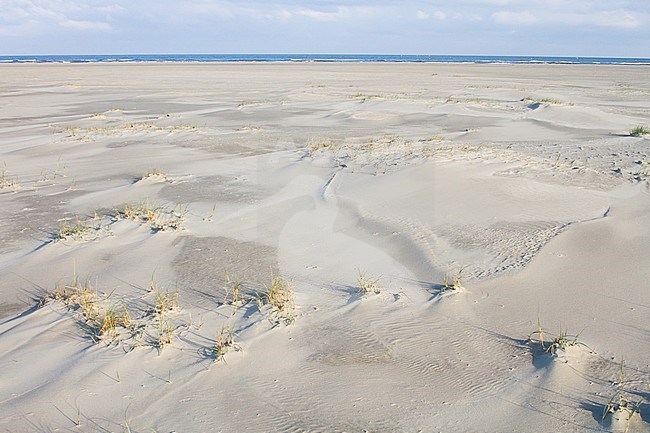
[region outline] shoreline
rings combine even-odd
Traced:
[[[0,63],[178,63],[219,63],[223,62],[286,63],[403,63],[450,64],[601,64],[650,65],[650,58],[640,58],[630,57],[618,58],[614,57],[566,56],[524,56],[438,55],[404,54],[399,55],[383,54],[292,54],[287,54],[130,54],[126,55],[118,54],[58,55],[32,55],[0,56]]]

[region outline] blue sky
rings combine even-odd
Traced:
[[[0,54],[9,55],[27,54],[162,53],[353,53],[534,55],[650,57],[650,0],[407,0],[403,1],[327,0],[230,1],[210,0],[0,0]]]

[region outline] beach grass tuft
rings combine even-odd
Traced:
[[[545,331],[541,324],[541,320],[538,315],[537,324],[537,329],[530,334],[527,339],[528,343],[532,346],[538,346],[543,352],[553,356],[558,356],[560,351],[565,352],[568,348],[584,344],[578,341],[580,334],[570,335],[567,330],[560,330],[559,334],[555,335]],[[545,342],[545,336],[547,337]]]
[[[640,413],[641,406],[645,403],[645,399],[641,397],[634,399],[628,394],[623,389],[626,383],[624,379],[624,361],[621,361],[618,380],[615,383],[616,387],[616,391],[605,406],[601,419],[602,423],[609,417],[625,423],[625,433],[629,431],[631,421],[635,414]]]
[[[615,417],[625,423],[625,433],[629,432],[630,423],[635,414],[640,412],[641,405],[644,404],[644,399],[640,398],[635,400],[621,391],[617,391],[607,404],[604,409],[601,421],[605,421],[609,417]]]
[[[530,104],[534,104],[557,105],[573,105],[570,103],[566,103],[556,98],[547,97],[541,98],[537,98],[530,96],[526,96],[520,101]]]
[[[157,331],[155,338],[152,343],[152,346],[157,349],[159,354],[167,346],[172,344],[173,338],[173,333],[174,329],[171,323],[167,320],[161,318],[158,322]]]
[[[182,223],[187,215],[187,210],[181,206],[172,209],[166,206],[156,206],[147,201],[135,204],[127,204],[120,210],[115,211],[116,218],[121,219],[129,219],[144,224],[149,224],[153,232],[164,231],[176,231],[182,229]]]
[[[242,285],[236,277],[231,277],[229,273],[226,273],[225,280],[224,289],[225,293],[223,303],[223,305],[231,305],[233,308],[233,316],[239,308],[246,304],[249,300],[242,292]]]
[[[464,286],[462,284],[462,274],[463,270],[462,268],[457,272],[452,274],[448,272],[444,275],[443,281],[443,285],[441,290],[442,292],[453,291],[459,291],[464,290]]]
[[[170,345],[180,326],[192,327],[190,315],[190,325],[182,325],[175,322],[174,315],[169,314],[180,311],[178,290],[174,292],[161,292],[156,289],[153,302],[136,316],[132,318],[131,311],[139,311],[138,307],[129,308],[130,304],[123,300],[110,304],[106,303],[113,293],[100,296],[94,286],[88,282],[82,283],[76,275],[70,284],[61,284],[40,298],[37,305],[41,307],[50,302],[61,302],[68,310],[76,313],[75,321],[94,343],[104,342],[108,345],[115,343],[131,348],[142,347],[156,348],[159,354],[166,346]],[[154,281],[151,286],[158,286]]]
[[[119,327],[120,328],[128,328],[131,323],[130,315],[124,303],[110,307],[104,312],[103,317],[99,326],[99,336],[102,338],[107,338],[111,340],[117,337]]]
[[[7,170],[5,165],[0,171],[0,190],[7,189],[11,189],[15,190],[19,187],[19,183],[14,179],[8,177],[7,174]]]
[[[126,304],[122,303],[105,308],[101,303],[95,287],[88,282],[82,284],[76,275],[70,284],[61,285],[51,292],[47,293],[39,302],[41,306],[51,301],[62,302],[68,310],[81,313],[80,323],[82,327],[89,335],[92,340],[96,342],[102,341],[110,343],[118,336],[120,328],[129,329],[132,322]]]
[[[266,286],[264,292],[258,294],[257,299],[258,307],[261,312],[264,306],[270,307],[270,317],[277,323],[284,323],[286,326],[296,321],[295,310],[295,297],[292,286],[283,277],[274,275],[273,276],[270,284]]]
[[[639,137],[647,135],[650,135],[650,128],[646,126],[642,125],[639,125],[634,128],[630,131],[630,135],[635,137]]]
[[[70,284],[58,286],[55,290],[46,294],[40,302],[41,306],[50,301],[56,301],[61,302],[69,309],[75,311],[80,311],[83,317],[87,321],[96,321],[99,315],[99,303],[97,294],[95,288],[88,282],[82,285],[76,276]]]
[[[59,220],[58,229],[53,235],[56,240],[88,241],[96,240],[105,234],[111,234],[110,222],[106,221],[101,214],[96,210],[92,218],[74,220],[67,218]]]
[[[365,272],[358,270],[357,286],[357,290],[360,294],[364,296],[373,294],[377,294],[381,293],[381,289],[378,283],[381,278],[370,278],[366,276]]]
[[[141,176],[139,180],[152,179],[159,179],[165,182],[171,182],[171,179],[160,169],[156,167],[154,167],[149,169]]]
[[[546,349],[546,352],[552,355],[557,355],[558,351],[565,351],[569,347],[576,346],[579,344],[578,339],[579,335],[569,335],[566,329],[565,330],[561,330],[559,334],[553,338],[549,345]]]
[[[59,221],[59,227],[56,235],[58,240],[82,240],[86,238],[89,234],[93,232],[93,228],[85,221],[78,220],[74,222],[67,220]]]
[[[311,158],[320,151],[333,151],[335,154],[342,145],[332,140],[327,139],[323,140],[315,140],[311,139],[307,145],[307,150]]]
[[[221,330],[211,351],[214,362],[222,362],[226,363],[225,356],[230,350],[239,351],[241,350],[241,346],[236,343],[234,339],[234,333],[232,327],[228,326],[223,326]]]
[[[171,292],[159,292],[155,292],[155,304],[152,312],[154,316],[159,317],[167,313],[179,310],[179,291]]]

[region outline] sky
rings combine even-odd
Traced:
[[[75,54],[242,53],[322,53],[504,55],[639,57],[650,58],[650,0],[406,0],[402,1],[336,0],[272,0],[232,1],[210,0],[0,0],[0,55]]]

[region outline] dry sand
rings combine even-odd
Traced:
[[[87,65],[2,65],[0,90],[0,430],[11,432],[60,431],[198,432],[285,431],[397,432],[536,431],[650,431],[648,403],[626,423],[624,410],[601,419],[611,397],[621,396],[632,403],[650,400],[650,138],[630,136],[632,127],[650,123],[650,68],[643,66],[368,64],[95,64]],[[295,304],[275,313],[260,294],[270,285],[274,274],[293,286]],[[161,226],[123,214],[125,207],[163,207]],[[560,332],[578,336],[578,343],[552,355],[543,352]],[[101,334],[109,308],[119,313],[127,308],[131,321]],[[234,344],[222,359],[214,349],[223,328],[233,329]],[[95,299],[75,300],[70,286],[76,276],[80,286],[94,286]],[[156,312],[156,296],[178,293],[178,307]],[[364,296],[358,292],[359,272],[379,289]],[[462,288],[444,290],[443,280],[460,272]],[[79,229],[58,240],[57,231],[65,222]],[[240,283],[240,302],[231,302],[235,277]],[[543,350],[536,333],[540,324],[545,329]],[[145,176],[154,167],[163,174]]]

